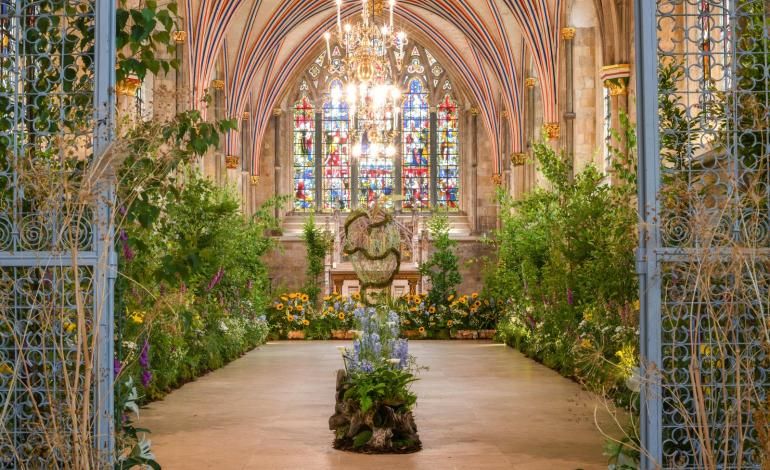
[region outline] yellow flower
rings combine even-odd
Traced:
[[[425,328],[423,327],[419,327],[418,331],[421,333],[424,333],[425,332]]]
[[[289,323],[290,322],[293,320],[293,316],[291,314],[287,313],[286,315],[286,319]]]
[[[586,309],[583,314],[583,317],[584,321],[590,322],[592,319],[593,315],[591,310],[590,309]]]
[[[298,312],[302,312],[304,309],[305,308],[301,305],[297,305],[296,308],[296,309]]]
[[[477,300],[477,301],[473,303],[475,304],[473,304],[475,308],[479,308],[481,306],[481,302]]]
[[[0,367],[0,375],[9,375],[13,373],[13,369],[6,363],[3,363]]]
[[[303,294],[301,297],[302,302],[308,302],[309,298],[310,297],[306,294]]]
[[[324,301],[330,301],[332,298],[332,296],[328,295],[324,297]]]
[[[451,302],[454,298],[455,297],[454,295],[450,295],[447,299],[447,301]]]
[[[299,294],[293,293],[291,293],[287,296],[291,299],[296,299],[298,295]]]
[[[288,306],[287,309],[288,312],[292,312],[294,309],[294,307],[290,306]]]
[[[453,322],[452,320],[448,320],[447,323],[447,327],[451,328],[453,326]]]
[[[475,293],[471,293],[473,294],[471,295],[473,299],[477,299],[479,295],[477,292],[473,292]]]
[[[328,312],[334,312],[334,308],[333,306],[329,306],[327,309]]]
[[[593,347],[591,340],[587,338],[582,338],[580,342],[580,347],[583,349],[592,349],[592,345]]]
[[[633,305],[634,312],[635,311],[639,311],[640,309],[640,299],[639,301],[638,299],[634,301],[632,305]]]
[[[339,312],[338,316],[339,320],[343,320],[345,319],[345,315],[344,312]]]
[[[284,309],[284,305],[281,303],[280,303],[276,305],[276,309],[280,311]]]
[[[624,345],[621,349],[614,354],[619,359],[618,365],[626,377],[628,377],[632,375],[634,367],[636,366],[636,353],[633,345]]]
[[[282,301],[287,302],[289,300],[287,296],[284,295],[280,297]]]
[[[436,310],[435,306],[430,306],[428,310],[430,314],[434,314],[436,311]]]
[[[404,321],[403,319],[403,324],[405,325],[409,325],[411,324],[410,320],[406,319]]]
[[[461,303],[467,303],[468,300],[467,295],[465,295],[461,297],[460,300]]]
[[[67,333],[72,333],[76,328],[76,324],[72,323],[68,321],[68,322],[65,323],[64,328]]]
[[[417,307],[412,307],[408,309],[410,310],[408,311],[415,312],[418,310]]]
[[[491,305],[490,304],[489,300],[485,299],[484,302],[485,305],[487,306]]]
[[[304,324],[302,325],[308,326],[310,324],[309,320],[305,319],[303,319],[302,323]]]
[[[472,307],[470,310],[470,312],[475,314],[476,313],[478,309],[476,307]],[[463,312],[464,316],[466,315],[465,312]]]

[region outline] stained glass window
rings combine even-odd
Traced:
[[[459,208],[459,177],[460,171],[458,141],[458,124],[457,105],[447,94],[438,108],[437,139],[438,144],[437,163],[437,206],[443,209],[454,210]]]
[[[309,211],[315,208],[315,137],[315,116],[314,109],[307,97],[303,97],[295,106],[294,111],[293,151],[294,163],[294,173],[293,177],[294,189],[294,209],[300,211]]]
[[[344,210],[350,209],[351,195],[349,127],[348,105],[342,100],[342,84],[338,79],[331,83],[328,101],[324,104],[323,125],[323,135],[324,151],[322,168],[323,180],[323,210],[329,210],[339,209]]]
[[[392,200],[388,197],[393,194],[394,189],[395,155],[388,155],[385,148],[379,145],[371,144],[364,139],[361,148],[361,155],[359,161],[359,204],[363,206],[366,205],[370,206],[379,200],[385,200],[384,206],[388,207],[392,205]]]
[[[403,107],[402,189],[403,199],[402,207],[406,209],[427,209],[430,205],[430,116],[427,101],[427,95],[420,80],[414,79],[409,82],[409,87]]]

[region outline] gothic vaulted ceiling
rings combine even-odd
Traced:
[[[512,136],[512,151],[520,151],[522,145],[521,118],[523,79],[525,72],[536,75],[543,100],[545,122],[558,122],[557,84],[558,76],[559,35],[564,0],[399,0],[396,7],[397,25],[422,44],[431,49],[450,70],[456,82],[475,106],[489,135],[493,154],[500,169],[501,158],[499,144],[504,129]],[[336,19],[336,0],[184,0],[186,26],[189,36],[186,52],[190,66],[189,83],[194,107],[203,107],[201,99],[214,78],[225,81],[225,106],[228,117],[240,119],[248,112],[248,125],[254,145],[251,154],[256,163],[259,158],[262,138],[275,108],[295,83],[298,75],[322,49],[322,34],[334,26]],[[358,17],[362,7],[362,0],[342,0],[342,18]],[[234,152],[240,140],[233,134],[227,140],[227,152]]]

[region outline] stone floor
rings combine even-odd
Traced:
[[[414,386],[419,397],[415,413],[424,451],[410,455],[366,456],[335,451],[331,447],[332,435],[326,423],[333,410],[335,371],[342,365],[337,347],[346,342],[272,342],[223,368],[185,386],[143,410],[141,424],[152,431],[153,450],[165,470],[196,469],[333,469],[398,470],[421,469],[436,470],[459,469],[483,470],[500,469],[594,469],[607,468],[602,452],[603,440],[594,423],[594,408],[604,409],[593,397],[575,384],[505,346],[485,342],[465,341],[414,341],[409,345],[421,364],[429,367]]]

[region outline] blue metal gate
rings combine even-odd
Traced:
[[[768,306],[770,299],[770,227],[768,208],[770,201],[770,5],[766,0],[636,0],[639,134],[639,204],[642,219],[638,260],[642,299],[641,342],[644,385],[642,392],[642,443],[644,468],[715,469],[759,468],[770,449],[767,431],[769,365]]]
[[[115,0],[0,0],[0,468],[107,468],[113,457],[113,431],[112,310],[115,263],[112,227],[113,183],[109,167],[100,161],[112,137],[115,65]]]

